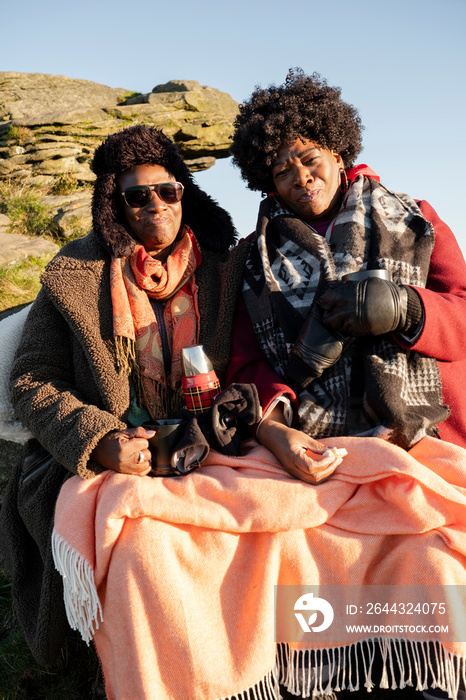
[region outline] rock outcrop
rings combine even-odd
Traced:
[[[94,150],[106,136],[132,124],[145,123],[160,128],[176,142],[188,165],[193,170],[201,170],[212,166],[216,158],[227,157],[234,119],[239,106],[228,94],[194,81],[174,80],[154,88],[151,93],[137,94],[87,81],[58,76],[9,72],[0,72],[0,178],[26,176],[33,182],[48,183],[63,175],[72,175],[79,181],[90,181],[94,178],[89,166]]]
[[[32,257],[36,258],[43,257],[52,258],[59,250],[59,246],[51,241],[41,237],[30,238],[20,234],[4,233],[0,232],[0,267],[8,264],[17,263]]]

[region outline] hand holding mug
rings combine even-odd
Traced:
[[[148,474],[152,467],[151,454],[149,448],[149,439],[156,433],[152,430],[147,430],[142,427],[124,429],[123,431],[111,431],[102,437],[90,455],[91,459],[104,468],[120,473],[138,476],[144,476]]]

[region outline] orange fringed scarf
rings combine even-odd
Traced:
[[[120,369],[131,372],[136,381],[140,400],[153,418],[160,418],[168,416],[167,387],[180,392],[182,375],[181,350],[185,347],[198,344],[199,334],[199,314],[197,300],[197,287],[194,274],[202,258],[196,238],[189,227],[185,225],[181,236],[165,263],[151,257],[139,243],[129,258],[113,258],[111,262],[110,282],[113,311],[113,327]],[[163,315],[172,360],[169,375],[166,374],[163,358],[161,333],[149,297],[166,302]]]

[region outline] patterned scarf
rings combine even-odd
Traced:
[[[279,203],[274,197],[268,197],[261,205],[257,229],[247,262],[243,294],[261,348],[277,373],[285,379],[290,350],[315,298],[319,298],[329,281],[341,279],[344,274],[364,269],[384,268],[390,270],[394,283],[425,287],[434,240],[433,227],[423,216],[413,199],[403,194],[394,194],[375,180],[359,175],[348,190],[334,224],[330,243]],[[340,435],[376,435],[407,448],[432,431],[432,426],[448,417],[448,409],[442,404],[440,378],[436,360],[402,348],[388,335],[359,338],[342,357],[305,391],[301,391],[299,416],[303,430],[314,437],[328,437]]]
[[[161,418],[173,415],[174,408],[169,397],[180,393],[182,376],[181,351],[184,347],[197,344],[199,335],[199,314],[197,302],[197,289],[194,273],[201,261],[201,252],[191,229],[185,225],[183,233],[165,263],[149,256],[142,245],[137,245],[129,258],[113,258],[111,262],[110,284],[113,309],[113,320],[114,334],[120,367],[132,372],[138,388],[139,399],[153,418]],[[164,328],[159,327],[149,297],[164,303],[163,316]],[[165,332],[171,356],[171,366],[167,375],[164,361],[162,336]]]

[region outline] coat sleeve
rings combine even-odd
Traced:
[[[256,384],[262,408],[264,412],[274,399],[284,394],[288,396],[292,401],[296,401],[296,395],[275,372],[264,355],[259,345],[243,299],[240,293],[237,304],[233,325],[230,363],[226,377],[226,386],[232,382],[245,383],[252,383]]]
[[[466,359],[466,344],[463,340],[466,336],[466,265],[460,248],[451,230],[439,217],[432,207],[425,200],[418,203],[423,214],[434,226],[435,240],[426,288],[415,288],[423,303],[425,323],[419,337],[411,348],[425,355],[433,357],[438,360],[451,362]]]
[[[52,456],[68,470],[85,478],[103,470],[89,459],[90,454],[100,439],[109,431],[125,429],[126,425],[111,414],[88,400],[77,388],[75,378],[76,343],[73,343],[71,331],[65,319],[55,308],[42,289],[29,312],[20,344],[13,363],[11,378],[11,399],[17,416]],[[94,382],[89,372],[89,383]]]

